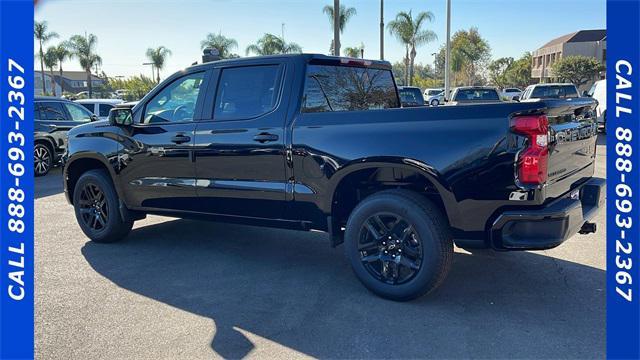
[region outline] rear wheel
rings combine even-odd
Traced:
[[[439,104],[439,100],[437,99],[433,99],[430,104],[432,105],[430,106],[438,106]]]
[[[83,174],[78,180],[74,189],[73,198],[75,213],[77,221],[85,235],[95,242],[114,242],[122,239],[129,233],[133,225],[133,221],[129,219],[125,221],[120,214],[118,197],[110,178],[109,174],[103,170],[92,170]]]
[[[41,143],[37,143],[34,147],[34,177],[43,176],[47,174],[51,168],[53,164],[53,153],[49,147]]]
[[[450,269],[453,251],[453,244],[448,225],[443,215],[433,203],[416,193],[403,190],[388,190],[371,196],[362,201],[353,211],[348,221],[345,236],[345,248],[346,254],[357,277],[367,288],[378,295],[392,300],[403,301],[414,299],[435,289],[441,284]]]

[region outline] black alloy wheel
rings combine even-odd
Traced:
[[[95,231],[100,231],[104,229],[108,221],[108,206],[104,192],[95,184],[87,182],[81,190],[80,197],[78,205],[81,218],[85,225]]]
[[[369,217],[362,226],[360,231],[358,247],[360,254],[360,259],[367,271],[378,280],[388,284],[403,284],[414,278],[421,266],[423,257],[423,249],[419,237],[411,224],[403,217],[390,213],[378,213]]]

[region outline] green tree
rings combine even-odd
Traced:
[[[237,41],[235,39],[226,37],[220,33],[216,34],[212,33],[209,33],[204,40],[201,41],[201,49],[203,50],[207,48],[214,48],[218,50],[219,54],[222,59],[233,58],[239,57],[237,54],[233,53],[233,49],[237,49],[238,45]]]
[[[246,54],[254,53],[261,56],[266,55],[298,53],[302,53],[302,49],[297,43],[287,43],[280,37],[272,34],[266,33],[254,44],[250,45],[246,48]]]
[[[579,56],[566,56],[552,65],[552,68],[554,76],[565,81],[571,82],[578,87],[584,84],[598,75],[600,72],[605,70],[605,66],[596,59],[591,57]]]
[[[163,68],[167,57],[171,55],[171,51],[167,48],[163,46],[160,46],[156,48],[147,48],[146,55],[153,65],[153,69],[154,67],[156,72],[156,77],[157,83],[160,83],[160,72]]]
[[[46,21],[38,22],[36,21],[34,24],[34,37],[38,40],[39,46],[39,55],[41,67],[41,73],[43,89],[43,94],[47,95],[46,94],[46,90],[44,68],[44,60],[43,45],[49,41],[54,38],[58,38],[59,36],[57,33],[48,31],[48,26]]]
[[[490,63],[488,67],[489,78],[492,84],[497,87],[503,88],[509,85],[509,82],[507,78],[507,74],[509,69],[515,60],[511,57],[505,57],[494,60]]]
[[[491,50],[488,43],[480,34],[477,28],[473,27],[468,30],[460,30],[455,33],[451,41],[451,70],[457,78],[457,82],[468,85],[475,85],[484,83],[484,79],[482,75],[482,70],[486,68],[491,56]]]
[[[422,45],[429,43],[437,38],[436,34],[430,30],[422,29],[423,25],[427,22],[433,21],[434,17],[433,13],[429,12],[420,12],[414,19],[411,11],[407,12],[401,12],[396,15],[395,19],[389,22],[388,27],[389,32],[397,38],[405,47],[406,52],[405,57],[405,61],[407,68],[407,78],[405,82],[412,86],[413,82],[414,65],[417,52],[416,48]]]
[[[56,52],[56,47],[53,46],[48,48],[44,54],[43,59],[44,66],[49,70],[50,76],[50,83],[52,90],[52,95],[57,96],[55,87],[56,85],[54,79],[53,73],[53,69],[58,65],[58,62]]]
[[[352,7],[346,7],[343,3],[339,7],[339,21],[337,25],[341,35],[344,31],[346,25],[353,16],[357,15],[357,10]],[[326,5],[323,9],[323,13],[327,15],[330,24],[332,29],[334,29],[336,25],[334,22],[334,6],[330,5]],[[330,49],[332,55],[336,55],[334,47],[334,41],[332,41]]]
[[[76,35],[72,36],[69,42],[72,54],[72,55],[78,59],[81,67],[86,73],[89,98],[91,98],[93,94],[92,80],[91,73],[93,66],[102,64],[102,58],[96,54],[97,38],[94,34],[89,34],[88,36]]]
[[[119,79],[107,78],[105,86],[105,90],[112,91],[119,89],[127,90],[124,96],[124,100],[129,101],[136,101],[141,99],[145,95],[153,89],[156,84],[155,80],[147,76],[139,75],[140,76],[135,76],[125,79]]]
[[[515,86],[523,88],[531,84],[532,82],[531,74],[532,56],[530,52],[525,52],[522,57],[514,61],[509,68],[506,73],[506,79],[507,83],[511,86]]]
[[[58,63],[59,71],[59,84],[61,88],[61,92],[64,93],[64,89],[63,72],[62,63],[71,57],[71,53],[69,50],[69,44],[66,42],[62,42],[55,47],[54,53]]]

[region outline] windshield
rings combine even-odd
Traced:
[[[574,86],[570,85],[552,85],[548,86],[536,86],[533,91],[531,97],[534,98],[573,98],[578,96],[577,92]]]
[[[419,89],[415,88],[406,88],[402,89],[399,89],[399,93],[401,100],[402,103],[421,104],[424,102],[423,97]]]
[[[456,94],[455,101],[487,101],[500,100],[496,90],[492,89],[459,89]]]

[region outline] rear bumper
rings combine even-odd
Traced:
[[[575,234],[582,228],[583,224],[593,218],[599,209],[604,205],[606,190],[606,180],[599,178],[592,178],[580,187],[575,189],[565,196],[554,201],[543,208],[532,210],[515,210],[505,211],[497,217],[490,230],[489,237],[492,247],[499,250],[525,250],[548,249],[558,246]],[[570,196],[577,192],[578,196]]]

